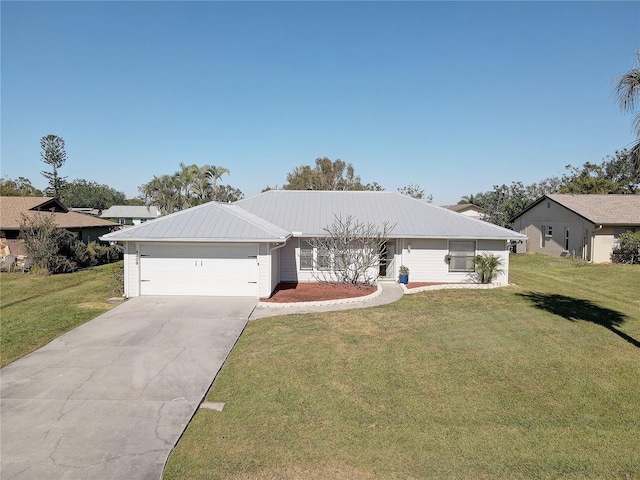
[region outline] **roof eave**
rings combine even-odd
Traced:
[[[235,239],[231,238],[152,238],[138,237],[124,238],[110,237],[107,235],[99,237],[100,241],[110,242],[147,242],[186,243],[276,243],[283,242],[289,239],[291,236],[276,238]]]
[[[513,235],[498,236],[494,235],[489,236],[483,235],[429,235],[411,234],[391,235],[387,238],[396,240],[397,239],[454,239],[483,240],[511,240],[516,239],[521,240],[528,239],[528,236],[514,232]],[[321,234],[305,233],[293,235],[296,237],[304,238],[313,237],[328,237],[329,235],[325,233]]]

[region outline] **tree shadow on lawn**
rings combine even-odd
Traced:
[[[580,320],[587,321],[604,327],[622,338],[636,347],[640,349],[640,341],[637,340],[621,331],[616,328],[623,324],[626,318],[625,315],[617,311],[601,307],[588,300],[574,298],[556,294],[543,294],[531,292],[518,295],[532,302],[535,307],[544,310],[573,322]]]

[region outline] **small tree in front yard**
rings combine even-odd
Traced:
[[[62,230],[55,224],[52,216],[37,214],[31,216],[27,216],[23,214],[21,218],[20,231],[19,238],[23,240],[26,254],[31,261],[31,270],[37,272],[48,273],[52,267],[56,262],[59,250],[59,245],[63,237]]]
[[[386,222],[380,227],[372,223],[365,223],[348,214],[346,217],[336,216],[332,224],[324,228],[327,236],[310,240],[309,243],[316,251],[313,261],[314,276],[319,280],[335,283],[364,284],[371,284],[379,277],[379,271],[380,255],[389,237],[395,226]]]
[[[616,263],[640,264],[640,232],[627,232],[619,235],[619,242],[618,247],[613,249],[612,260]]]

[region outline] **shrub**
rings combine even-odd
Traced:
[[[612,255],[612,261],[615,263],[640,264],[640,232],[627,232],[619,235],[619,244],[617,248],[614,248]]]
[[[475,272],[478,283],[491,283],[494,277],[499,274],[504,273],[504,269],[502,267],[502,259],[494,254],[490,254],[485,252],[485,253],[478,255],[474,258]]]
[[[32,271],[40,273],[69,273],[81,268],[100,265],[117,261],[122,258],[122,249],[116,245],[103,245],[94,241],[86,245],[70,232],[60,228],[54,223],[52,217],[38,214],[31,217],[23,216],[21,225],[20,238],[24,240],[26,255],[32,260]]]
[[[61,241],[62,232],[54,222],[52,217],[38,214],[28,217],[23,214],[20,229],[19,238],[23,240],[26,254],[31,259],[32,265],[32,270],[40,272],[50,272],[53,265],[57,263],[56,258],[58,254]]]

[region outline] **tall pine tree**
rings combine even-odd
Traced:
[[[40,141],[41,149],[41,160],[52,167],[52,172],[42,171],[41,173],[49,181],[49,187],[45,189],[45,194],[60,199],[64,188],[66,184],[66,177],[60,177],[58,174],[58,169],[63,166],[66,161],[65,143],[63,138],[51,134],[42,137]]]

